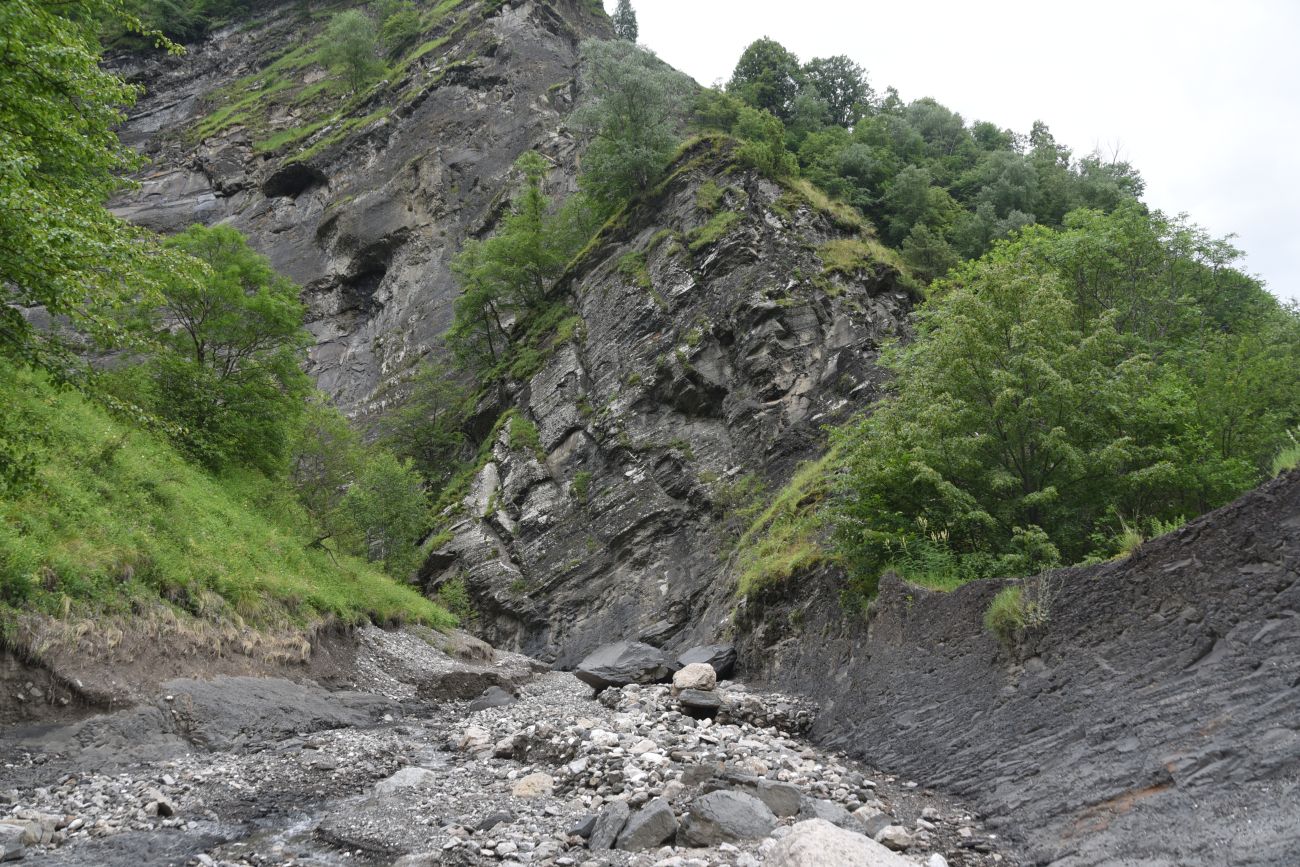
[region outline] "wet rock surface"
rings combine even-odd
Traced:
[[[21,828],[23,862],[57,865],[340,865],[344,864],[751,865],[767,863],[801,819],[791,813],[791,799],[826,800],[847,812],[871,806],[914,835],[903,863],[920,864],[936,853],[954,865],[1015,864],[1015,860],[962,804],[816,749],[798,736],[778,728],[692,719],[682,714],[666,684],[608,689],[598,699],[570,673],[539,674],[512,704],[469,711],[467,702],[454,699],[434,704],[392,695],[370,695],[386,712],[373,721],[311,732],[290,732],[246,721],[242,728],[261,736],[190,744],[183,754],[109,767],[87,753],[65,754],[45,747],[66,741],[6,743],[0,769],[0,846],[8,846],[5,828]],[[722,682],[718,692],[747,698],[728,702],[779,709],[790,700]],[[774,812],[755,793],[781,792],[786,808]],[[864,827],[849,824],[842,830],[862,846],[870,843]],[[963,845],[971,838],[984,843],[980,850]]]

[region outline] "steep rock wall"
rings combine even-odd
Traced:
[[[1146,543],[1127,560],[1048,574],[1053,600],[1048,624],[1006,649],[982,628],[983,612],[1002,584],[982,581],[944,595],[888,580],[870,618],[838,608],[835,574],[825,572],[752,599],[739,618],[742,663],[751,675],[823,702],[815,736],[860,757],[971,799],[1025,843],[1032,863],[1060,865],[1279,865],[1300,863],[1300,490],[1300,473],[1291,473],[1165,537]]]
[[[180,58],[122,58],[121,71],[147,88],[120,135],[152,159],[138,189],[122,196],[114,207],[124,218],[167,233],[194,223],[230,223],[247,234],[253,247],[268,255],[277,270],[304,286],[314,345],[309,373],[345,410],[355,413],[375,408],[388,397],[382,388],[432,349],[449,324],[457,287],[448,265],[465,240],[493,225],[513,185],[510,168],[520,154],[535,147],[555,162],[554,184],[572,185],[577,148],[561,127],[573,104],[580,39],[610,36],[610,23],[585,0],[462,0],[424,37],[437,47],[408,65],[369,100],[292,147],[263,147],[275,130],[290,131],[309,122],[305,109],[286,108],[270,119],[270,131],[235,123],[200,139],[201,123],[232,99],[231,88],[305,42],[321,23],[302,22],[288,1],[269,4],[264,16],[221,31]],[[319,83],[325,71],[309,65],[294,76]],[[349,123],[385,111],[388,115],[350,128]]]
[[[562,286],[582,326],[508,402],[538,432],[536,449],[511,442],[510,425],[503,425],[491,455],[460,505],[447,544],[432,557],[425,574],[432,588],[463,576],[480,613],[479,632],[497,646],[519,648],[566,666],[602,642],[634,636],[661,645],[724,632],[732,593],[722,526],[727,492],[758,478],[779,489],[799,460],[820,455],[825,446],[822,429],[875,398],[881,374],[873,363],[881,341],[897,335],[912,301],[890,266],[866,261],[846,274],[829,272],[820,254],[826,243],[857,238],[798,195],[734,164],[726,142],[706,139],[684,154],[671,181],[609,226]]]

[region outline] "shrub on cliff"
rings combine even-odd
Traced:
[[[886,353],[883,362],[895,375],[891,394],[869,417],[839,433],[849,464],[840,488],[839,545],[862,589],[870,594],[882,569],[893,566],[905,572],[935,567],[963,578],[1030,573],[1061,559],[1069,562],[1113,554],[1122,531],[1196,515],[1222,504],[1262,480],[1288,428],[1300,415],[1300,323],[1294,311],[1282,308],[1255,282],[1230,267],[1236,251],[1197,230],[1132,205],[1109,215],[1080,211],[1062,233],[1036,227],[953,273],[917,313],[915,341]]]

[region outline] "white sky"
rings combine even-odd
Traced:
[[[1300,47],[1300,3],[1295,0],[1095,0],[1085,3],[954,0],[870,2],[827,0],[634,0],[642,43],[705,85],[728,77],[745,45],[765,35],[776,39],[803,59],[846,53],[866,68],[876,91],[895,85],[905,102],[929,95],[970,120],[987,120],[1026,134],[1035,118],[1045,120],[1058,140],[1081,154],[1116,149],[1139,169],[1147,183],[1146,202],[1170,214],[1185,212],[1215,235],[1238,234],[1236,245],[1247,253],[1243,269],[1262,277],[1279,297],[1300,299]]]

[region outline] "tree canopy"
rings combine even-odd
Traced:
[[[639,29],[636,15],[630,0],[619,0],[613,18],[613,24],[617,38],[635,44],[639,34]]]
[[[1069,216],[1065,230],[1030,228],[934,286],[932,299],[917,312],[915,340],[886,354],[885,363],[895,376],[890,397],[839,436],[850,457],[841,490],[840,545],[867,591],[885,567],[954,579],[1025,573],[1055,562],[1113,555],[1125,530],[1153,531],[1220,505],[1263,479],[1289,428],[1300,419],[1300,318],[1231,266],[1237,252],[1196,228],[1130,204],[1114,212],[1080,211]]]
[[[23,309],[41,305],[51,314],[72,316],[80,328],[101,337],[119,336],[111,310],[131,296],[153,288],[149,258],[156,251],[149,236],[112,216],[104,206],[110,194],[122,186],[121,176],[139,164],[138,157],[120,144],[114,131],[137,90],[99,66],[98,23],[108,18],[138,28],[114,0],[10,0],[0,6],[0,195],[0,353],[33,361],[42,354],[42,346],[23,316]]]
[[[690,80],[647,51],[627,42],[588,40],[581,45],[584,62],[582,76],[583,101],[573,119],[589,142],[582,164],[582,188],[610,209],[644,191],[662,173],[679,140],[678,132],[692,87]]]

